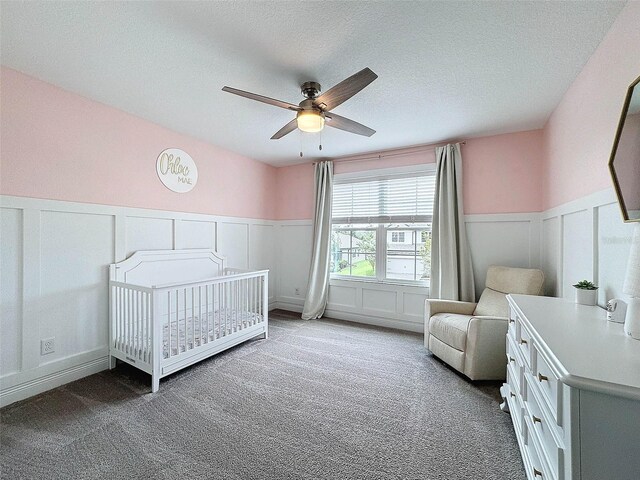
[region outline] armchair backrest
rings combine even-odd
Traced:
[[[538,269],[531,269],[507,267],[495,266],[490,266],[487,272],[486,283],[486,287],[482,294],[473,315],[483,316],[508,317],[508,304],[506,300],[506,294],[518,294],[539,295],[543,294],[544,275],[542,271]]]

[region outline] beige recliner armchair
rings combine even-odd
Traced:
[[[478,303],[432,299],[427,299],[425,303],[425,345],[433,354],[473,380],[498,380],[506,378],[506,334],[508,326],[508,304],[505,295],[511,293],[518,294],[541,295],[543,291],[544,274],[541,270],[492,266],[487,271],[486,286]]]

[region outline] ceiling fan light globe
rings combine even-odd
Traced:
[[[297,115],[297,125],[300,130],[304,132],[311,133],[319,132],[323,129],[325,121],[324,116],[320,112],[312,111],[300,111]]]

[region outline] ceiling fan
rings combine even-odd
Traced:
[[[304,132],[320,132],[325,125],[352,133],[369,137],[374,134],[374,130],[359,123],[331,112],[335,108],[362,90],[377,78],[376,74],[367,67],[344,80],[320,95],[321,87],[319,83],[311,81],[306,82],[301,85],[301,94],[307,98],[297,105],[249,92],[225,86],[222,89],[223,91],[293,111],[297,112],[296,118],[289,122],[271,137],[271,139],[279,139],[298,128]]]

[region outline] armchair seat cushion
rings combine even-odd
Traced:
[[[467,339],[467,331],[469,322],[472,317],[468,315],[455,314],[449,313],[439,313],[432,316],[429,320],[429,333],[438,339],[442,342],[459,351],[465,351]]]

